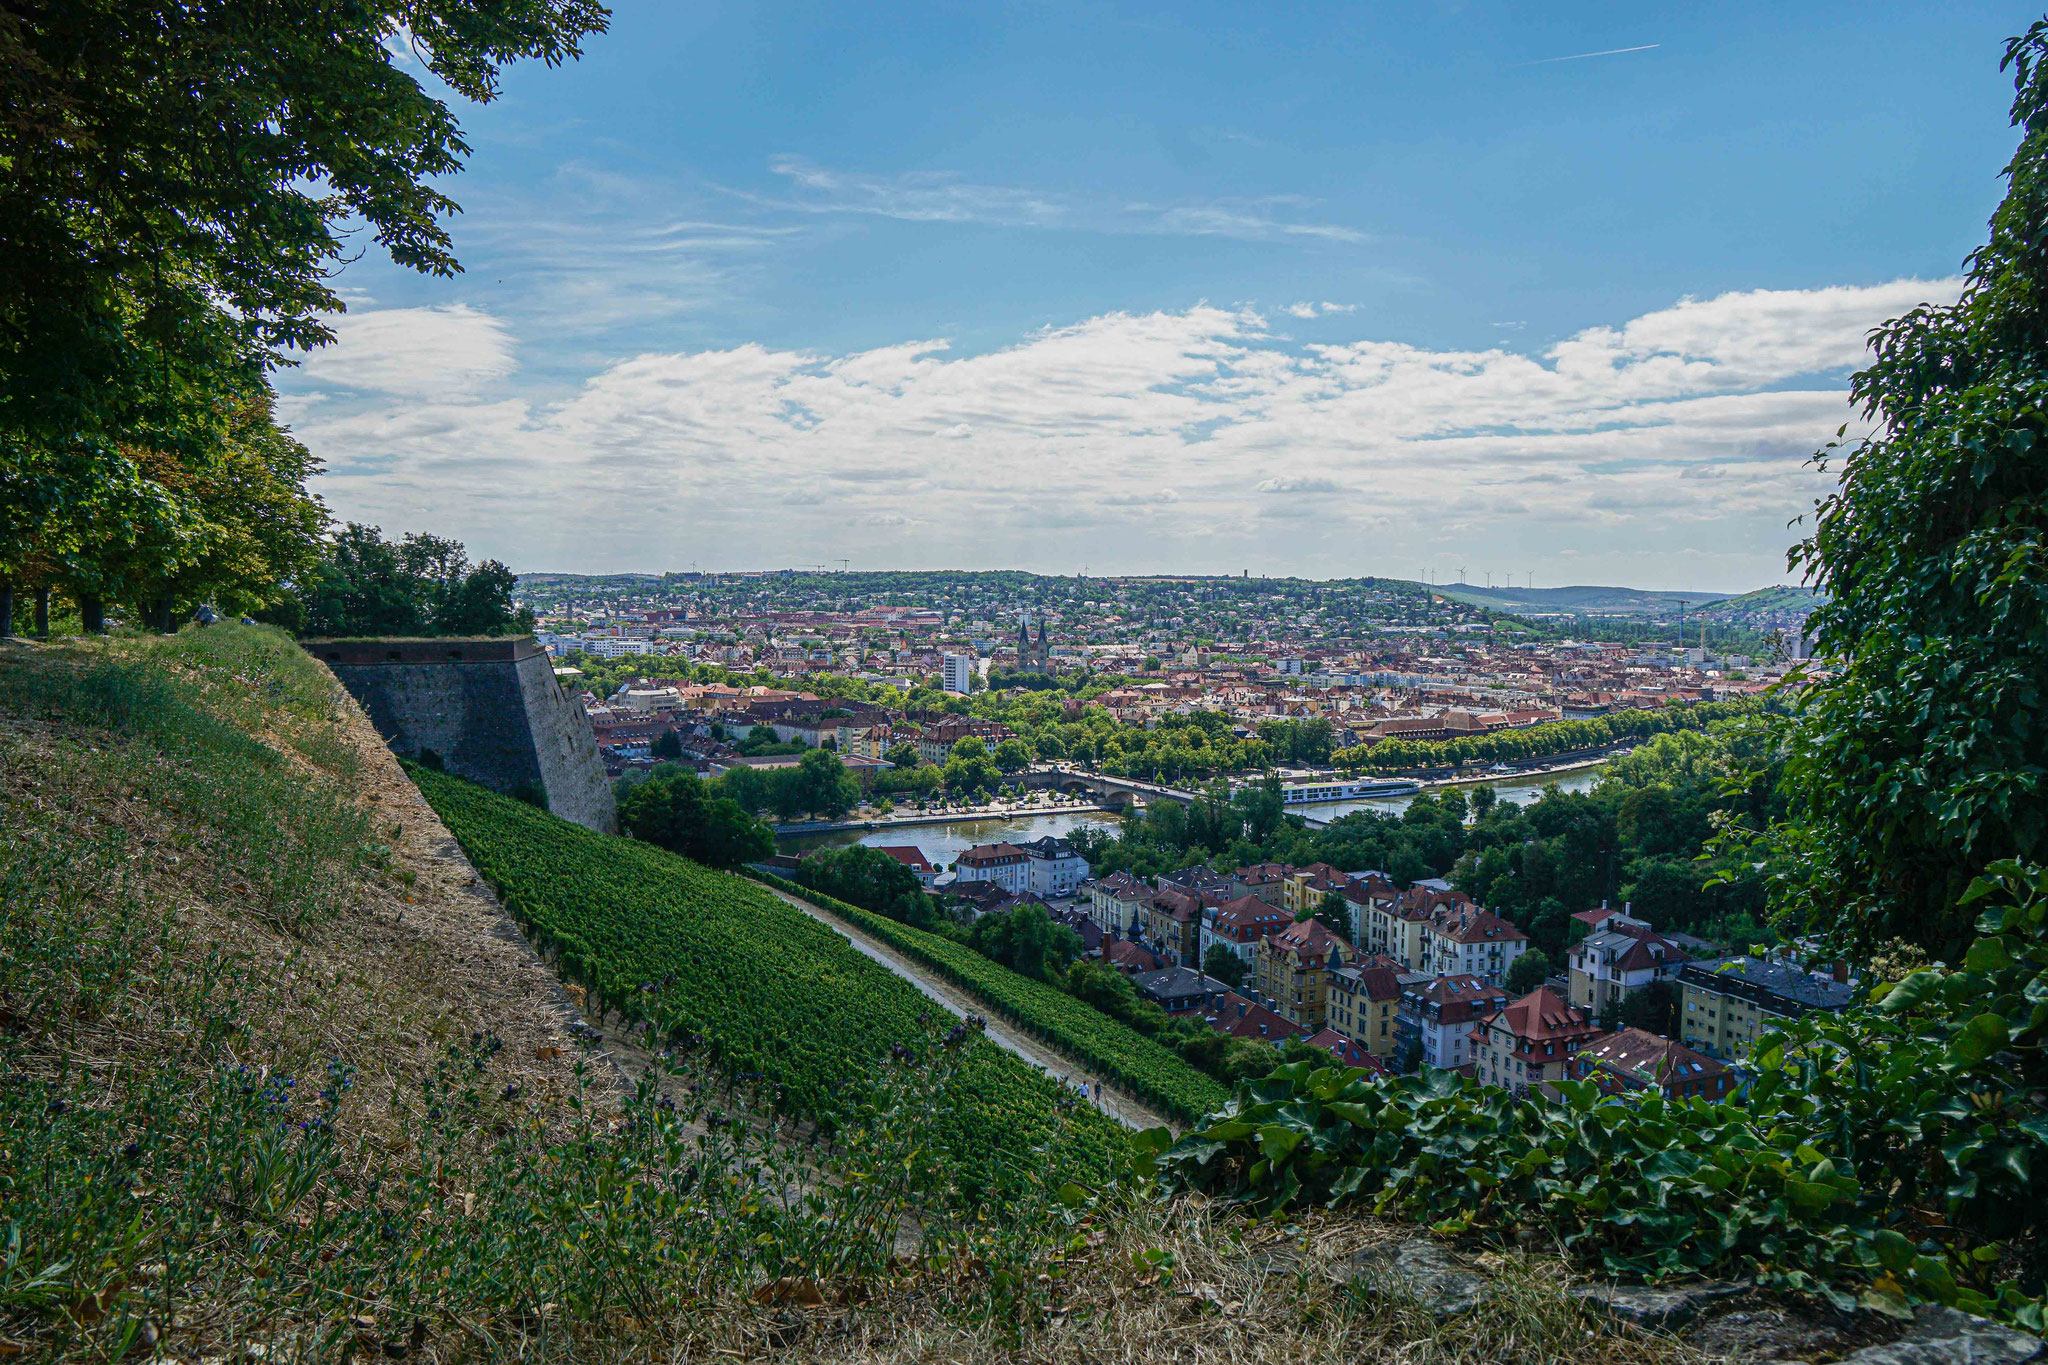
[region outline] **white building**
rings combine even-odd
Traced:
[[[1049,835],[1018,845],[1027,856],[1027,890],[1042,897],[1058,897],[1073,894],[1089,876],[1089,864],[1064,840]]]
[[[608,659],[624,656],[640,656],[654,653],[654,644],[651,640],[617,637],[589,637],[582,641],[580,647],[587,655]]]
[[[942,687],[945,691],[963,695],[971,692],[975,661],[971,655],[947,654],[943,658]]]
[[[1405,987],[1396,1020],[1396,1056],[1412,1056],[1418,1064],[1449,1070],[1473,1061],[1472,1033],[1480,1020],[1505,1008],[1511,1001],[1504,990],[1471,976],[1439,978]]]
[[[953,869],[956,881],[988,881],[1013,894],[1022,894],[1030,891],[1030,860],[1024,850],[1007,843],[974,846],[960,854],[956,860]]]
[[[1462,906],[1440,911],[1425,925],[1423,946],[1427,958],[1422,969],[1436,976],[1467,976],[1480,978],[1492,985],[1503,983],[1508,969],[1528,948],[1528,938],[1515,925],[1478,906]]]

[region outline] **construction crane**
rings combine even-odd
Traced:
[[[838,561],[841,566],[841,573],[847,572],[850,561],[848,557],[840,557]]]

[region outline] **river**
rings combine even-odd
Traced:
[[[1554,775],[1517,776],[1484,783],[1465,784],[1462,789],[1469,791],[1473,786],[1486,785],[1493,787],[1499,799],[1521,806],[1529,805],[1538,799],[1546,787],[1554,784],[1566,792],[1586,792],[1595,785],[1603,769],[1591,767]],[[1369,810],[1392,814],[1403,812],[1414,801],[1414,793],[1397,796],[1289,807],[1291,811],[1326,823],[1356,811]]]
[[[1080,827],[1119,828],[1117,818],[1094,812],[1046,812],[1019,816],[984,818],[863,831],[851,830],[781,836],[777,843],[781,851],[795,853],[811,849],[852,845],[912,845],[921,849],[928,860],[936,864],[951,864],[965,849],[983,844],[1034,840],[1048,835],[1063,836]]]
[[[1098,813],[1049,812],[1011,817],[986,818],[862,831],[852,830],[783,836],[777,844],[784,853],[849,845],[915,845],[934,864],[951,864],[965,849],[982,844],[1031,840],[1049,835],[1061,836],[1083,827],[1118,829],[1118,818]],[[1590,791],[1601,771],[1590,767],[1556,776],[1514,777],[1491,782],[1500,799],[1519,805],[1532,804],[1551,781],[1567,792]],[[1414,800],[1412,794],[1374,799],[1290,807],[1289,811],[1327,823],[1359,809],[1399,814]]]

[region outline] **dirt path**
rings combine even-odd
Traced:
[[[1092,1100],[1106,1114],[1133,1128],[1172,1127],[1178,1132],[1178,1125],[1098,1077],[1086,1065],[1009,1024],[983,1002],[893,946],[876,939],[826,911],[764,882],[765,889],[814,919],[846,937],[857,950],[917,987],[922,993],[957,1017],[980,1013],[986,1020],[986,1037],[1052,1077],[1087,1086]]]

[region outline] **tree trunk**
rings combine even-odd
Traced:
[[[104,606],[102,598],[96,594],[81,594],[78,598],[78,604],[81,612],[83,632],[90,635],[105,634]]]
[[[49,613],[51,590],[47,585],[36,589],[34,612],[34,627],[36,635],[40,638],[47,638],[49,634]]]
[[[151,627],[161,634],[169,635],[175,633],[175,625],[173,619],[173,600],[167,596],[154,601],[149,608],[149,620]]]
[[[12,618],[14,602],[14,591],[11,578],[0,574],[0,639],[9,638],[13,635]]]

